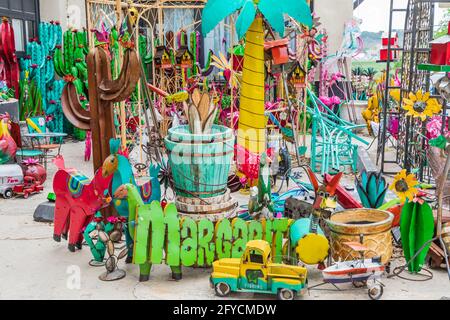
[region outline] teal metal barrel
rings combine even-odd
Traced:
[[[193,198],[209,198],[219,196],[223,194],[227,191],[227,182],[233,159],[234,149],[234,138],[233,131],[229,128],[222,126],[214,125],[210,134],[195,135],[190,133],[188,126],[180,126],[169,130],[169,134],[165,139],[165,144],[169,154],[169,163],[172,173],[173,183],[177,196]]]

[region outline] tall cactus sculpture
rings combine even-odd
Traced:
[[[110,154],[109,142],[111,138],[115,138],[114,119],[113,104],[127,99],[133,92],[140,78],[141,72],[139,59],[133,44],[127,43],[125,49],[121,71],[117,79],[114,81],[111,73],[111,61],[108,53],[103,47],[99,46],[90,51],[87,57],[90,111],[84,109],[79,99],[74,78],[70,76],[66,77],[67,82],[63,90],[62,99],[63,111],[68,120],[75,126],[81,129],[92,131],[93,163],[95,170],[99,169],[103,163]]]
[[[88,78],[86,57],[89,52],[87,31],[84,28],[81,32],[76,29],[68,29],[63,36],[63,42],[56,46],[54,57],[55,70],[59,77],[66,79],[66,77],[70,77],[72,79],[77,91],[84,109],[87,109],[88,83],[87,84]],[[73,134],[78,140],[84,140],[86,136],[86,132],[75,127]]]
[[[22,72],[21,77],[23,82],[27,82],[27,85],[22,84],[22,88],[31,87],[35,87],[41,97],[40,107],[42,112],[49,118],[48,127],[51,131],[58,132],[63,132],[61,106],[60,97],[63,85],[60,81],[55,79],[55,69],[53,57],[57,44],[62,41],[62,30],[60,24],[53,21],[49,23],[41,23],[39,26],[39,38],[31,39],[27,45],[27,55],[20,62]],[[30,104],[24,101],[20,104],[22,108]]]
[[[4,18],[0,27],[0,79],[6,81],[8,88],[11,88],[15,90],[15,97],[19,99],[19,66],[16,54],[14,32],[13,28],[9,22],[8,18]]]
[[[87,68],[86,57],[89,51],[87,40],[87,30],[79,31],[75,29],[65,31],[63,38],[63,44],[58,45],[55,50],[54,59],[56,73],[62,78],[70,75],[76,78],[77,91],[79,95],[87,96],[87,81],[88,77]],[[64,52],[62,50],[64,46]]]

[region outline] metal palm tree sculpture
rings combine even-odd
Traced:
[[[265,114],[265,94],[264,81],[265,77],[264,60],[264,39],[263,16],[276,32],[283,36],[285,29],[284,14],[288,15],[299,22],[309,27],[312,25],[312,18],[309,6],[305,0],[208,0],[202,14],[202,31],[204,36],[216,27],[218,23],[236,11],[240,11],[236,24],[236,30],[240,40],[246,35],[241,92],[238,140],[238,144],[250,152],[259,155],[266,150],[265,131],[267,121]]]

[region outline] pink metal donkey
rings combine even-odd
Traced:
[[[53,161],[59,169],[54,178],[53,182],[53,186],[56,197],[56,201],[54,223],[54,240],[60,242],[62,237],[66,239],[69,233],[69,242],[68,249],[74,253],[76,248],[82,249],[82,231],[96,212],[109,206],[111,202],[110,189],[114,172],[118,169],[112,164],[106,163],[97,171],[93,180],[91,180],[76,170],[65,168],[64,160],[61,155]]]

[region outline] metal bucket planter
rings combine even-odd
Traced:
[[[191,198],[201,198],[203,199],[216,197],[227,193],[227,184],[233,158],[234,150],[234,137],[231,129],[223,126],[214,125],[211,134],[194,135],[190,133],[188,126],[180,126],[169,130],[169,134],[164,141],[169,154],[169,162],[172,172],[174,186],[177,196]]]
[[[393,250],[392,243],[391,229],[394,216],[390,212],[373,209],[354,209],[336,213],[326,222],[330,229],[330,244],[334,260],[346,261],[351,260],[360,259],[360,254],[351,250],[344,242],[360,242],[371,251],[365,253],[365,258],[370,258],[380,256],[383,264],[387,264],[391,260]]]

